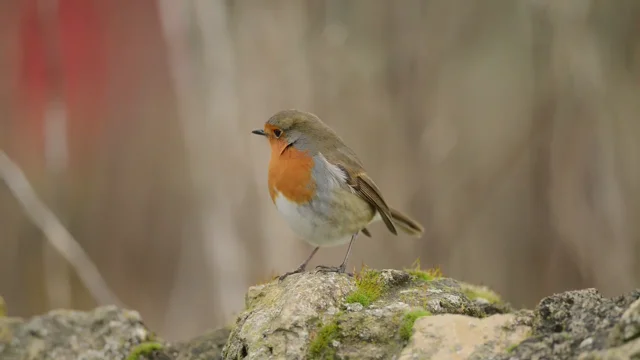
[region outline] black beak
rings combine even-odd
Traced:
[[[253,130],[252,133],[255,134],[263,136],[266,136],[266,132],[265,134],[264,130],[260,129],[255,129],[257,130]]]

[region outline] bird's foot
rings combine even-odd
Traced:
[[[316,266],[316,272],[321,272],[328,273],[330,272],[343,273],[349,276],[353,276],[353,274],[346,272],[346,264],[342,264],[342,265],[335,267],[337,266],[330,266],[320,265]]]
[[[305,271],[306,266],[302,266],[302,265],[296,269],[292,271],[284,273],[284,274],[278,277],[279,281],[283,281],[284,279],[290,275],[301,273]]]

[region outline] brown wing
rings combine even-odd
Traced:
[[[397,232],[393,223],[391,220],[391,213],[389,208],[376,185],[366,174],[363,173],[356,176],[355,186],[352,185],[357,194],[361,196],[376,208],[385,224],[391,233],[397,236]]]
[[[397,235],[397,231],[391,219],[391,211],[374,182],[368,177],[360,160],[352,149],[345,145],[343,141],[336,135],[332,142],[324,142],[317,150],[331,163],[341,168],[347,176],[347,183],[354,191],[358,195],[368,202],[377,210],[386,226],[393,234]],[[327,131],[334,132],[327,128]]]
[[[397,235],[397,231],[391,219],[391,211],[389,207],[382,196],[380,191],[372,180],[362,171],[355,173],[348,171],[344,165],[340,164],[335,164],[340,167],[347,176],[347,183],[354,191],[354,192],[365,200],[377,210],[388,229],[395,235]]]

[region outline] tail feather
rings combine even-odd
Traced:
[[[419,223],[406,215],[395,209],[390,208],[390,214],[394,225],[402,230],[406,233],[415,237],[419,237],[423,234],[424,230],[423,226]]]

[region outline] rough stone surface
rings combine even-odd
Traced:
[[[211,331],[189,341],[172,344],[156,338],[144,325],[137,312],[110,307],[100,307],[88,312],[59,310],[25,320],[0,315],[0,360],[104,359],[141,360],[293,359],[415,359],[526,360],[559,359],[599,360],[640,359],[640,290],[612,298],[604,298],[594,289],[569,291],[544,298],[535,309],[514,311],[489,289],[413,271],[382,270],[368,272],[375,281],[365,286],[361,277],[310,272],[290,276],[282,282],[276,280],[250,288],[245,299],[246,307],[231,327]]]
[[[423,317],[416,321],[414,327],[415,332],[410,343],[405,347],[398,360],[423,359],[488,359],[504,353],[509,347],[522,341],[528,336],[532,318],[531,312],[522,314],[499,314],[479,319],[466,316],[446,314]]]
[[[161,357],[153,360],[215,360],[222,359],[222,349],[228,338],[231,330],[227,328],[222,328],[210,331],[189,341],[173,345],[169,345],[164,351]]]
[[[237,326],[231,335],[231,340],[227,345],[225,350],[227,358],[267,358],[282,355],[292,358],[299,358],[303,357],[313,329],[338,312],[340,305],[347,294],[355,288],[355,284],[346,277],[328,273],[327,276],[310,276],[305,274],[290,276],[281,283],[274,282],[249,288],[246,300],[246,310],[237,318]]]
[[[640,359],[640,338],[620,346],[603,350],[594,351],[580,354],[577,360],[635,360]]]
[[[611,348],[589,352],[582,354],[579,359],[584,360],[595,360],[640,359],[640,299],[638,299],[625,311],[618,322],[609,334],[608,339],[608,345],[612,346]],[[629,300],[633,298],[633,296],[625,298]],[[623,301],[622,304],[626,304],[627,301]]]
[[[609,343],[613,346],[621,345],[635,339],[640,338],[640,298],[631,304],[631,305],[623,314],[620,320],[616,325],[609,336]]]
[[[471,299],[468,295],[472,289],[452,279],[444,278],[426,281],[403,271],[382,270],[379,277],[385,290],[380,298],[367,306],[359,303],[346,303],[345,299],[357,287],[354,279],[346,275],[307,272],[291,276],[281,282],[276,281],[250,289],[246,304],[246,309],[238,318],[236,327],[232,332],[223,352],[224,359],[266,359],[270,358],[287,359],[338,358],[349,359],[389,359],[399,355],[406,344],[399,333],[405,314],[413,310],[428,311],[432,314],[457,314],[480,318],[488,314],[505,312],[508,306],[499,302],[477,300],[480,296]]]
[[[34,317],[26,321],[18,318],[0,317],[0,360],[106,360],[133,360],[130,356],[138,346],[153,343],[159,346],[158,350],[144,352],[144,356],[140,356],[134,360],[211,360],[221,359],[221,351],[231,330],[224,328],[211,331],[187,342],[171,344],[158,339],[144,325],[138,313],[134,311],[120,309],[111,306],[97,308],[89,312],[60,310]]]
[[[615,357],[619,354],[636,349],[638,345],[623,339],[634,338],[626,336],[637,328],[638,322],[635,312],[631,306],[640,296],[640,291],[634,291],[628,294],[611,299],[602,297],[594,288],[557,294],[544,298],[535,309],[532,333],[530,337],[501,357],[502,360],[539,359],[597,359],[605,354],[613,359],[632,359],[632,357]],[[627,334],[621,338],[615,334]]]
[[[152,340],[153,336],[144,326],[138,313],[134,311],[122,310],[112,307],[102,307],[89,312],[59,310],[37,317],[25,322],[15,318],[0,318],[0,359],[7,360],[24,360],[71,359],[85,360],[125,359],[133,347],[143,342]]]

